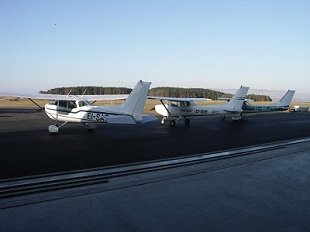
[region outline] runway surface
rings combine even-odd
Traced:
[[[38,112],[31,110],[2,110],[0,114],[0,144],[1,148],[0,163],[0,179],[33,175],[51,173],[130,163],[176,157],[208,152],[237,148],[241,147],[310,136],[310,113],[278,113],[246,115],[244,121],[234,122],[229,118],[225,121],[221,121],[220,117],[192,118],[190,126],[185,126],[181,120],[174,129],[167,125],[161,125],[159,120],[147,124],[131,125],[119,125],[105,124],[99,125],[94,132],[88,132],[82,124],[70,124],[63,127],[58,135],[52,137],[48,132],[47,127],[55,122],[49,119],[44,112]]]
[[[7,231],[131,231],[179,231],[241,231],[274,232],[309,231],[310,225],[310,197],[309,192],[310,166],[310,137],[303,139],[287,141],[265,145],[253,146],[228,152],[211,153],[216,156],[227,154],[227,158],[210,161],[206,156],[201,162],[171,167],[163,166],[164,161],[118,167],[114,170],[103,168],[90,172],[79,172],[67,175],[54,175],[43,178],[27,178],[20,180],[5,181],[1,182],[0,197],[0,231]],[[171,164],[188,160],[189,158],[171,160]],[[146,166],[158,167],[160,169],[145,170]],[[201,159],[204,155],[200,154],[191,158]]]

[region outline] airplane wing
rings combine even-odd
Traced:
[[[177,102],[184,102],[199,101],[207,101],[212,99],[204,98],[178,98],[164,97],[150,96],[146,97],[149,99],[158,100],[176,101]]]
[[[109,100],[123,100],[128,99],[126,98],[130,95],[126,94],[122,94],[124,95],[77,95],[80,97],[84,99],[87,99],[88,101],[92,101]]]
[[[69,95],[49,94],[30,94],[11,92],[0,92],[0,97],[13,97],[22,98],[33,99],[52,100],[66,100],[70,99],[75,100],[79,100],[84,99],[90,101],[109,100],[122,100],[126,99],[129,95]]]
[[[218,100],[228,101],[229,102],[231,98],[220,97],[222,98],[218,98]],[[249,102],[250,103],[254,101],[255,100],[249,99],[245,99],[244,102]]]

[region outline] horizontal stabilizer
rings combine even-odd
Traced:
[[[105,117],[105,121],[108,123],[123,124],[136,124],[136,123],[132,116],[127,115],[113,116],[109,115],[109,117]]]
[[[152,121],[157,120],[157,117],[155,115],[149,114],[147,115],[142,115],[142,118],[141,122],[144,123]]]
[[[238,110],[226,108],[227,109],[224,109],[225,112],[234,113],[240,113],[241,111],[242,110]]]

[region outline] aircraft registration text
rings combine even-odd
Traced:
[[[198,114],[207,114],[208,112],[208,110],[196,110],[195,113]]]
[[[87,115],[87,119],[90,120],[101,122],[104,122],[105,121],[105,117],[109,116],[103,113],[93,113],[89,112]]]

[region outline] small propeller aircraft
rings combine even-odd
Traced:
[[[58,133],[60,128],[70,122],[78,123],[82,123],[90,130],[94,129],[97,123],[135,124],[138,122],[148,122],[156,119],[155,115],[142,115],[143,110],[149,88],[150,88],[151,82],[145,82],[141,80],[137,84],[130,94],[131,95],[85,95],[83,96],[47,94],[20,94],[16,93],[0,92],[0,96],[5,96],[27,98],[40,107],[39,105],[35,103],[32,99],[37,99],[56,100],[45,105],[45,112],[50,118],[58,122],[64,122],[60,125],[57,124],[48,126],[49,133],[53,134]],[[106,100],[118,100],[120,99],[126,99],[123,104],[110,106],[93,106],[89,101]]]
[[[254,105],[248,102],[249,101],[244,101],[244,103],[242,107],[243,112],[246,113],[265,112],[284,111],[289,109],[289,106],[295,93],[295,91],[293,90],[288,90],[285,95],[281,98],[279,102],[275,103],[260,105]]]
[[[295,93],[295,91],[293,90],[288,90],[280,100],[279,102],[268,104],[258,105],[250,104],[251,100],[247,99],[245,99],[243,104],[242,107],[243,113],[252,113],[267,112],[284,111],[289,109],[289,106]],[[230,101],[230,98],[220,98],[218,99]]]
[[[247,94],[249,87],[245,87],[241,86],[234,96],[233,96],[229,102],[225,104],[211,105],[195,105],[194,101],[208,100],[207,99],[197,98],[176,98],[162,97],[148,96],[148,99],[160,100],[161,104],[155,106],[155,111],[159,114],[163,116],[161,123],[165,125],[165,120],[170,119],[170,126],[173,127],[175,126],[177,121],[183,117],[186,125],[190,125],[190,121],[189,117],[198,116],[218,115],[233,114],[238,114],[232,117],[233,120],[242,120],[242,110],[241,108]],[[163,103],[167,100],[167,104]]]

